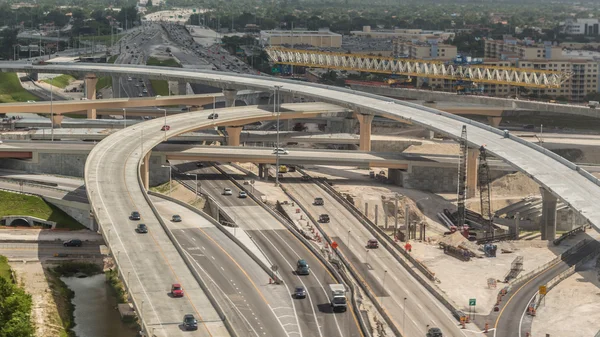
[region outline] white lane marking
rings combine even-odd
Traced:
[[[530,303],[531,303],[538,293],[539,292],[535,292],[533,296],[531,298],[527,303],[527,305],[524,310],[521,316],[519,323],[519,337],[521,337],[521,333],[523,320]],[[495,333],[494,331],[494,335],[495,337]]]

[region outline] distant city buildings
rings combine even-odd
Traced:
[[[370,26],[364,26],[362,31],[350,31],[351,35],[363,37],[368,37],[377,39],[382,38],[386,38],[390,39],[399,38],[409,41],[416,40],[423,42],[434,39],[436,39],[442,42],[454,38],[455,34],[454,32],[446,31],[433,31],[418,29],[404,29],[398,28],[391,30],[372,30]]]
[[[564,22],[560,22],[561,30],[562,32],[569,35],[575,35],[596,36],[600,35],[600,20],[595,18],[591,18],[583,19],[570,19]]]
[[[342,45],[342,35],[324,29],[317,31],[306,31],[300,30],[296,31],[282,30],[264,30],[260,32],[260,44],[263,46],[276,46],[280,45],[299,46],[311,46],[321,48],[340,48]]]
[[[425,42],[421,42],[416,40],[409,42],[398,39],[394,40],[394,55],[398,57],[404,57],[414,59],[421,59],[428,60],[432,59],[443,60],[453,60],[457,55],[457,50],[456,46],[438,43],[436,39]]]

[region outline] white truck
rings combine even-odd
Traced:
[[[595,109],[596,108],[600,105],[600,102],[596,101],[589,101],[588,107],[589,106],[591,108]]]
[[[334,312],[337,311],[346,311],[347,309],[346,289],[344,284],[329,284],[330,292],[330,303],[332,308]]]

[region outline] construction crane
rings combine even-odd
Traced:
[[[486,148],[482,145],[479,150],[480,152],[479,156],[478,175],[478,182],[480,194],[480,198],[481,214],[483,218],[486,223],[481,225],[487,226],[488,230],[493,240],[494,232],[491,211],[491,201],[489,168],[487,160]]]
[[[506,85],[535,88],[558,88],[571,77],[570,73],[526,68],[501,67],[479,64],[457,64],[453,62],[445,62],[433,60],[423,60],[339,53],[314,50],[305,50],[276,47],[269,47],[264,49],[272,62],[276,64],[283,64],[313,68],[323,68],[341,70],[365,72],[394,74],[398,75],[455,80],[459,80],[491,84]]]
[[[465,226],[465,219],[466,211],[465,207],[466,191],[467,167],[467,153],[468,149],[467,138],[467,132],[466,125],[463,125],[462,128],[461,137],[459,141],[460,146],[459,159],[458,175],[457,202],[457,220],[456,225],[460,227]]]

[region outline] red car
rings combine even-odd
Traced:
[[[379,246],[378,241],[374,239],[369,239],[367,243],[367,248],[372,249],[378,248]]]
[[[168,125],[163,125],[161,129],[161,131],[168,131],[170,130],[170,126]]]
[[[171,295],[174,297],[182,297],[184,296],[184,292],[180,284],[172,284],[171,291]]]

